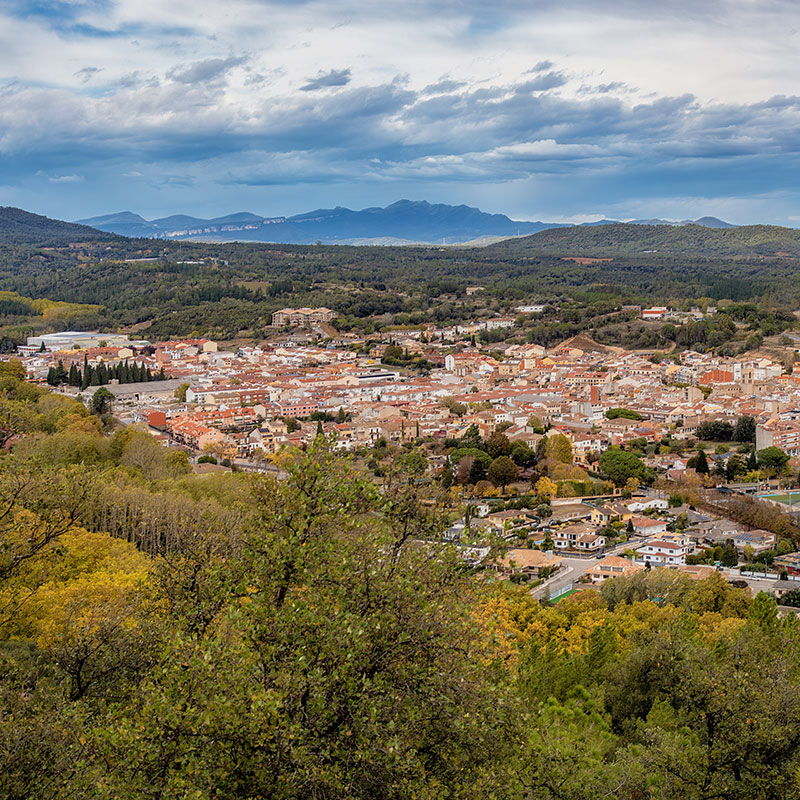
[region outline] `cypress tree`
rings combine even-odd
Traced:
[[[70,367],[68,378],[68,384],[71,386],[80,386],[79,375],[77,367],[75,363],[73,362]]]
[[[55,385],[55,369],[51,366],[48,370],[46,381],[48,385]]]

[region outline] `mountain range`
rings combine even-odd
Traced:
[[[129,211],[77,220],[81,224],[104,232],[133,237],[219,242],[226,241],[248,241],[305,244],[319,243],[330,244],[450,244],[531,235],[544,230],[574,226],[564,223],[515,221],[502,214],[490,214],[465,205],[432,204],[425,201],[401,200],[384,208],[374,207],[358,210],[341,207],[322,209],[287,217],[263,217],[246,211],[209,219],[180,215],[151,220]],[[693,221],[635,220],[630,224],[662,225],[683,225],[691,223],[712,228],[731,228],[736,227],[712,216]],[[614,224],[616,220],[599,220],[580,227]]]

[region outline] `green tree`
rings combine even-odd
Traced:
[[[643,482],[647,477],[647,470],[643,462],[636,454],[616,448],[610,448],[601,455],[599,462],[600,469],[616,486],[624,486],[628,479],[635,478]]]
[[[109,390],[104,387],[99,387],[93,394],[90,403],[90,410],[94,413],[100,416],[110,413],[114,399],[114,395]]]
[[[773,470],[778,473],[783,471],[790,457],[779,448],[772,446],[758,451],[758,463],[759,467],[764,469]]]
[[[490,465],[487,472],[488,477],[496,486],[500,486],[504,492],[506,485],[512,483],[516,480],[519,474],[519,469],[515,463],[507,456],[502,455],[494,459]]]
[[[189,388],[189,383],[181,383],[174,391],[174,395],[177,400],[182,403],[186,401],[186,393]],[[126,382],[129,382],[127,377],[129,374],[126,364]]]

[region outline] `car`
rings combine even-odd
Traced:
[[[605,558],[605,553],[599,553],[594,557],[597,559],[601,559]]]

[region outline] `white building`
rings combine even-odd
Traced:
[[[685,565],[687,555],[693,551],[693,545],[689,537],[681,536],[665,537],[650,540],[636,550],[636,560],[645,564],[649,562],[653,566],[670,566]]]

